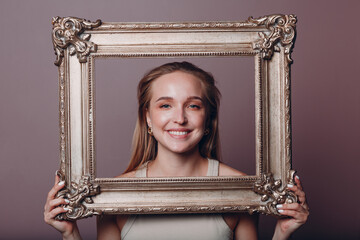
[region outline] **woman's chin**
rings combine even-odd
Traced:
[[[168,147],[167,150],[168,152],[176,154],[185,155],[189,155],[195,152],[196,152],[197,148],[197,146],[193,147],[194,146],[189,147],[191,146],[171,146],[173,147]]]

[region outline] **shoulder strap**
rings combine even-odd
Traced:
[[[136,170],[135,175],[135,177],[147,177],[147,169],[148,161],[146,162]]]
[[[207,176],[218,176],[219,174],[219,161],[217,160],[212,159],[208,159],[208,169]]]

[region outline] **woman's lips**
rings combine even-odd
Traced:
[[[169,135],[175,138],[186,138],[189,134],[191,131],[187,129],[185,131],[185,129],[183,130],[168,130],[166,131],[170,134]]]

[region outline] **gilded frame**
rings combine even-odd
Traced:
[[[257,18],[250,17],[245,21],[233,22],[121,23],[91,22],[84,19],[72,17],[54,17],[52,21],[53,27],[52,36],[59,76],[60,144],[60,167],[58,174],[62,180],[66,181],[66,188],[58,194],[70,200],[69,212],[58,216],[58,219],[72,220],[102,214],[155,214],[172,213],[257,212],[279,216],[275,206],[280,203],[297,201],[297,196],[285,189],[287,183],[293,183],[294,172],[291,168],[290,73],[291,55],[296,33],[296,16],[276,14]],[[95,176],[96,165],[94,144],[95,134],[94,86],[93,82],[94,60],[99,57],[122,57],[126,58],[143,57],[206,56],[244,56],[252,55],[255,59],[256,143],[256,174],[252,176],[234,177],[117,178],[99,178]]]

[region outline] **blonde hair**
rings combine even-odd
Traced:
[[[219,159],[220,146],[218,126],[218,112],[220,101],[220,92],[216,86],[212,74],[207,72],[188,62],[172,62],[155,68],[148,72],[141,80],[138,85],[137,93],[138,101],[138,117],[134,132],[132,144],[132,152],[131,159],[125,173],[135,170],[145,162],[156,158],[157,152],[157,142],[155,138],[148,133],[148,128],[146,118],[146,114],[151,98],[151,85],[153,81],[161,76],[177,71],[180,71],[191,74],[201,80],[201,83],[204,91],[206,114],[206,120],[205,127],[209,130],[209,134],[203,136],[203,137],[199,143],[199,150],[202,157],[206,158]]]

